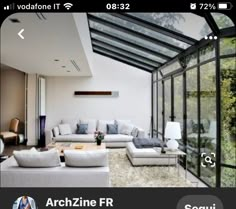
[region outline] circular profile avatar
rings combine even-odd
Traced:
[[[12,209],[37,209],[36,204],[33,198],[32,198],[28,196],[22,196],[18,198],[17,199],[14,203]]]

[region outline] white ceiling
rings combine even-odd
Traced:
[[[76,21],[71,13],[43,13],[46,19],[40,20],[36,14],[36,13],[17,13],[8,17],[3,23],[1,29],[1,63],[25,72],[28,73],[34,73],[49,76],[91,76],[92,74],[90,66],[83,48],[79,34],[78,28],[75,22]],[[80,69],[79,73],[72,64],[70,60],[75,60]],[[24,29],[22,35],[26,38],[23,41],[17,34],[22,29]],[[13,23],[9,20],[16,17],[21,23]],[[55,62],[54,59],[57,59],[61,61]],[[88,30],[88,27],[83,29]],[[67,66],[64,68],[61,66]]]

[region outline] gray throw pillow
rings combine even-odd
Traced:
[[[107,124],[107,134],[118,134],[118,128],[117,124]]]
[[[80,134],[88,134],[88,124],[77,124],[77,132],[75,133]]]

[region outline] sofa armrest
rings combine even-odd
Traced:
[[[46,141],[46,145],[53,141],[53,135],[52,130],[47,130],[45,131]]]
[[[138,132],[137,137],[140,138],[144,138],[145,136],[145,131],[143,129],[139,128],[138,127]]]
[[[142,138],[144,138],[145,134],[145,131],[142,129],[136,126],[135,126],[131,134],[133,137]]]

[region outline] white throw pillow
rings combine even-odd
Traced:
[[[71,128],[69,124],[60,124],[59,126],[59,130],[61,135],[67,135],[72,134]]]
[[[75,167],[101,167],[108,166],[108,150],[99,150],[87,151],[69,150],[64,150],[65,162],[66,166]]]
[[[74,118],[64,118],[61,120],[61,124],[69,124],[71,129],[71,131],[74,135],[76,133],[77,127],[78,122],[79,123],[78,119]]]
[[[139,129],[137,127],[133,127],[133,129],[131,133],[132,136],[137,137],[139,132]]]
[[[32,167],[36,168],[45,167],[53,167],[60,166],[60,158],[57,150],[53,149],[52,150],[39,152],[35,149],[31,150],[15,151],[13,151],[13,153],[14,157],[20,167]]]
[[[121,129],[123,125],[127,124],[131,124],[131,120],[116,120],[116,124],[118,125],[118,133],[120,134],[121,133]]]
[[[115,124],[115,121],[113,120],[98,120],[98,125],[97,130],[103,132],[103,133],[107,133],[107,124]]]
[[[59,129],[58,127],[54,127],[52,131],[53,131],[54,138],[55,137],[56,137],[60,134]]]
[[[130,124],[126,124],[124,123],[121,127],[120,132],[121,134],[130,135],[131,135],[132,129],[133,131],[134,126]]]
[[[88,124],[88,134],[94,134],[94,133],[96,130],[96,125],[97,121],[94,119],[81,119],[80,122],[80,124]]]

